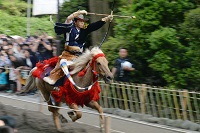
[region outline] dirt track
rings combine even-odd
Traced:
[[[7,115],[14,117],[17,121],[17,125],[18,133],[55,133],[57,132],[55,128],[54,124],[50,115],[45,115],[39,112],[30,111],[16,108],[9,106],[7,106],[0,104],[0,116]],[[74,123],[70,121],[69,122],[69,123],[62,124],[63,132],[66,133],[101,133],[100,129],[86,125],[77,123],[76,122]]]

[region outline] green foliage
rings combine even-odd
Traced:
[[[193,10],[186,14],[184,24],[183,22],[180,26],[180,31],[179,35],[183,44],[187,46],[187,51],[185,54],[185,58],[187,58],[188,68],[185,70],[187,74],[187,78],[186,82],[189,87],[190,85],[192,89],[193,88],[197,90],[200,90],[200,84],[199,86],[200,78],[200,39],[200,7]]]
[[[11,15],[22,16],[26,16],[27,3],[23,1],[19,0],[2,0],[0,3],[1,10],[3,10],[7,13]]]
[[[117,54],[115,50],[124,45],[128,48],[131,59],[135,62],[136,68],[132,81],[136,82],[162,86],[169,86],[179,88],[194,89],[195,87],[199,89],[200,87],[197,83],[200,79],[198,70],[200,65],[198,63],[200,50],[199,45],[199,20],[199,16],[200,10],[195,9],[195,11],[191,10],[198,7],[195,1],[185,0],[178,0],[174,1],[168,0],[135,0],[129,5],[125,4],[119,8],[117,14],[124,15],[133,15],[137,17],[136,20],[124,19],[118,18],[114,18],[115,25],[114,28],[114,33],[115,37],[108,40],[103,46],[104,49],[109,49],[109,53],[106,53],[109,61],[113,61],[113,57],[116,56],[111,57],[114,53]],[[120,43],[120,40],[123,40],[123,43],[117,45],[115,49],[111,48],[111,45],[115,46],[116,41]],[[119,1],[124,3],[124,0]],[[186,17],[183,15],[187,13]],[[191,85],[192,82],[195,85]],[[183,23],[184,19],[186,21]]]
[[[10,15],[2,11],[0,11],[0,22],[1,20],[0,27],[0,33],[11,35],[15,35],[26,36],[26,30],[27,18],[25,17],[21,17]],[[31,27],[30,29],[31,35],[35,35],[35,34],[40,27],[42,29],[50,35],[55,35],[53,30],[53,26],[50,21],[45,18],[36,18],[32,17],[30,21],[31,23]],[[10,30],[10,32],[7,32],[7,30]]]
[[[149,63],[149,65],[153,70],[158,71],[162,73],[162,78],[164,78],[167,82],[169,86],[176,87],[180,88],[185,87],[186,83],[185,84],[186,73],[184,72],[185,68],[184,63],[185,65],[184,59],[181,57],[184,57],[186,49],[179,41],[176,35],[177,34],[175,29],[169,28],[162,28],[158,30],[154,32],[153,31],[151,35],[149,38],[149,42],[151,51],[153,56],[148,60],[147,60]]]
[[[108,39],[110,40],[104,43],[106,44],[102,45],[102,49],[105,54],[106,52],[106,57],[110,60],[109,65],[112,66],[114,65],[115,61],[115,60],[118,56],[119,49],[122,45],[123,44],[125,44],[125,41],[123,39],[119,39],[111,37]],[[123,45],[123,47],[127,47],[124,45]],[[111,42],[113,43],[108,43]],[[107,54],[108,53],[110,54]]]
[[[65,2],[63,4],[61,8],[60,6],[60,14],[59,12],[60,16],[60,22],[65,22],[67,16],[74,12],[78,10],[86,10],[87,8],[87,1],[83,0],[71,0],[73,1]]]

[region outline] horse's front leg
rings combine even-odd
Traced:
[[[103,110],[101,106],[95,101],[91,100],[93,101],[88,102],[90,103],[85,106],[87,106],[98,111],[100,115],[99,116],[100,121],[100,125],[101,131],[103,129],[104,125],[104,121]]]
[[[81,118],[82,116],[82,112],[76,110],[78,110],[79,109],[77,105],[76,104],[73,104],[69,105],[70,108],[75,110],[76,111],[72,111],[68,112],[69,117],[71,118],[74,123],[76,120]]]

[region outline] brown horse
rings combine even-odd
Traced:
[[[98,47],[94,47],[94,48],[90,50],[86,50],[81,56],[77,58],[72,66],[74,69],[71,73],[73,79],[77,86],[84,88],[94,84],[94,77],[96,74],[94,76],[94,69],[99,76],[103,78],[106,83],[110,83],[113,77],[113,76],[108,67],[108,62],[103,53]],[[53,89],[53,87],[39,78],[36,78],[32,76],[32,72],[37,68],[34,68],[30,73],[25,86],[23,90],[23,92],[27,92],[32,89],[36,87],[40,90],[48,104],[49,105],[53,105],[50,96]],[[57,130],[61,130],[61,127],[59,119],[63,122],[66,120],[62,115],[58,113],[59,108],[49,107],[48,106],[48,110],[52,112],[53,116],[53,119]],[[75,111],[68,113],[73,122],[82,117],[82,112],[78,111],[78,105],[75,103],[65,103],[72,109]],[[96,109],[100,114],[104,113],[100,105],[95,100],[92,100],[83,104],[91,108]],[[78,89],[78,87],[75,87],[77,91],[81,93],[89,91],[90,90],[84,89]],[[104,115],[100,115],[100,125],[102,128],[103,124],[103,116]],[[85,72],[84,76],[81,77],[78,73],[83,70],[86,70],[83,72]],[[61,106],[61,102],[56,102],[55,105],[57,106]],[[76,97],[77,99],[80,97]],[[62,102],[66,102],[64,101],[62,100]],[[97,55],[102,55],[100,56]]]

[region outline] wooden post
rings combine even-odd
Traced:
[[[158,115],[159,117],[163,117],[162,106],[161,101],[160,97],[161,98],[160,94],[160,90],[158,89],[156,89],[155,92],[156,97],[156,101],[158,109]]]
[[[135,100],[135,105],[134,103],[135,107],[136,113],[140,113],[141,112],[140,109],[141,111],[140,106],[139,100],[140,96],[139,93],[140,95],[139,90],[140,89],[136,88],[136,85],[132,84],[133,85],[132,88],[134,97],[133,101],[134,99],[133,104]]]
[[[109,108],[113,108],[114,106],[112,100],[113,100],[112,96],[111,92],[112,93],[110,88],[111,88],[109,84],[106,84],[107,95],[108,107]]]
[[[193,110],[191,105],[190,96],[190,92],[189,94],[187,89],[187,101],[186,99],[187,103],[187,104],[189,112],[189,120],[193,122],[195,122],[194,119],[193,114]]]
[[[196,121],[200,123],[200,106],[198,105],[200,100],[198,102],[197,100],[197,96],[196,95],[198,94],[194,93],[193,94],[194,108],[196,111],[196,118],[195,116]],[[199,96],[200,96],[200,95],[199,94]]]
[[[173,99],[172,101],[171,91],[168,91],[167,96],[168,101],[169,105],[168,103],[171,116],[171,119],[175,119],[174,108],[173,103],[172,105]]]
[[[150,103],[151,105],[150,100],[149,93],[149,89],[146,89],[146,100],[145,98],[146,102],[145,100],[146,110],[147,114],[149,114],[153,115],[152,110],[151,112],[151,107]],[[149,87],[149,86],[148,85],[148,87]]]
[[[128,104],[126,92],[127,87],[126,89],[125,85],[126,86],[125,82],[123,86],[122,84],[121,90],[122,88],[122,98],[124,102],[123,103],[123,107],[125,110],[129,109]]]
[[[99,102],[101,106],[105,107],[104,106],[103,101],[103,96],[104,88],[102,84],[104,83],[100,82],[99,84],[101,89],[100,98]]]
[[[120,82],[119,81],[119,85],[117,87],[117,94],[118,98],[117,96],[118,100],[118,107],[121,109],[123,109],[123,103],[122,99],[123,101],[122,97],[123,99],[122,92],[122,84],[124,83]]]
[[[181,119],[180,110],[177,98],[177,92],[175,91],[173,91],[173,99],[175,107],[176,113],[176,117],[177,119]]]
[[[108,98],[108,94],[107,90],[108,91],[105,83],[104,86],[105,87],[103,93],[104,98],[103,96],[104,101],[103,99],[104,103],[104,107],[108,108],[108,101],[107,96]]]
[[[144,84],[142,84],[140,91],[140,101],[141,113],[145,114],[146,113],[146,109],[145,104],[147,91],[146,90],[146,85]]]
[[[163,109],[167,109],[168,107],[166,101],[165,90],[161,90],[162,102],[163,107],[162,105]],[[166,111],[164,111],[165,117],[168,118],[169,118],[168,112]]]
[[[104,121],[105,125],[104,128],[105,126],[105,133],[111,133],[111,117],[107,116],[105,118],[105,123]]]
[[[134,110],[133,103],[134,105],[133,98],[133,92],[132,94],[133,90],[132,89],[133,85],[129,86],[130,87],[126,86],[128,87],[127,90],[127,95],[128,99],[129,103],[128,101],[130,107],[130,111],[135,112]]]
[[[155,90],[151,89],[149,90],[150,94],[150,97],[151,105],[153,112],[152,111],[153,116],[156,116],[157,118],[158,114],[158,113],[156,109],[155,102],[155,98],[153,94],[153,91]]]
[[[182,108],[183,119],[186,120],[187,120],[187,104],[188,92],[189,91],[185,90],[181,92],[180,93],[180,97]]]
[[[111,88],[113,97],[114,107],[117,108],[118,108],[117,96],[116,91],[117,87],[116,89],[116,84],[112,84],[111,86],[113,86]]]

